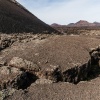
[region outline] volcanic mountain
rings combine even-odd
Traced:
[[[92,23],[88,23],[90,22],[83,20],[81,20],[77,22],[73,25],[76,26],[94,26],[96,25]]]
[[[50,27],[58,27],[62,26],[62,25],[55,23],[54,23],[50,25],[52,26]]]
[[[81,20],[75,23],[68,24],[67,26],[74,27],[79,27],[90,26],[88,27],[93,26],[100,26],[100,23],[96,22],[92,23],[89,22],[84,20]]]
[[[26,32],[41,33],[46,33],[57,32],[56,30],[52,28],[48,25],[43,22],[34,15],[31,13],[25,8],[15,0],[0,0],[0,32],[7,33],[15,33]]]
[[[99,22],[95,22],[93,23],[97,26],[100,26],[100,23]]]
[[[95,22],[91,23],[85,20],[81,20],[75,23],[70,23],[67,25],[62,25],[55,23],[51,24],[52,27],[66,27],[64,26],[69,27],[92,27],[90,26],[95,27],[93,26],[97,27],[95,26],[100,26],[100,23],[99,22]]]

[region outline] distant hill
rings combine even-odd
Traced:
[[[74,24],[75,23],[71,23],[66,26],[73,26]]]
[[[44,22],[39,19],[34,15],[31,13],[25,8],[15,0],[0,0],[0,32],[7,33],[15,33],[26,32],[41,33],[46,33],[57,32],[57,31],[48,25],[44,23]]]
[[[100,23],[98,22],[94,22],[95,26],[100,26]]]
[[[53,27],[58,27],[62,26],[62,25],[54,23],[50,25]]]
[[[100,26],[100,23],[99,22],[95,22],[91,23],[85,20],[81,20],[75,23],[70,23],[67,25],[62,25],[55,23],[51,24],[52,27],[66,27],[64,26],[69,27],[89,27],[87,26],[92,27],[96,26],[94,27],[99,26]]]
[[[91,23],[87,21],[83,20],[81,20],[77,22],[72,24],[68,24],[67,26],[72,26],[76,27],[85,26],[96,26],[96,24],[95,23]]]
[[[94,35],[92,34],[97,35],[99,35],[100,31],[99,33],[100,29],[100,23],[99,22],[95,22],[91,23],[87,21],[83,20],[81,20],[75,23],[71,23],[67,25],[63,25],[57,24],[56,23],[51,25],[51,26],[60,32],[64,34],[70,35],[71,34],[79,35],[80,34],[84,34],[88,33],[90,35]]]

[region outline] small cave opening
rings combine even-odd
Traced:
[[[55,76],[56,82],[62,82],[63,80],[62,74],[59,70],[58,72],[54,72],[53,74],[54,78]]]
[[[18,89],[23,89],[23,90],[28,88],[31,84],[35,82],[38,78],[37,76],[31,73],[27,72],[24,72],[14,80],[13,79],[12,86],[12,87]]]

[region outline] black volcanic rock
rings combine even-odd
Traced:
[[[34,15],[31,13],[20,4],[15,0],[0,0],[0,32],[7,33],[13,33],[28,32],[39,33],[43,33],[58,32],[52,28],[48,25],[43,22]]]

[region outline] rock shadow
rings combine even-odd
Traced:
[[[100,74],[100,61],[99,63],[100,57],[100,46],[96,48],[93,48],[89,53],[91,58],[90,59],[88,62],[80,66],[77,65],[73,68],[69,69],[64,72],[63,73],[63,81],[65,82],[74,83],[72,84],[77,84],[81,81],[88,81],[98,77]]]

